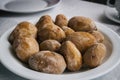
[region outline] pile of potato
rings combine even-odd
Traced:
[[[53,21],[51,17],[49,15],[45,15],[40,18],[38,22],[34,25],[31,23],[26,21],[19,23],[16,27],[12,32],[9,37],[9,41],[11,44],[14,50],[16,55],[19,59],[25,63],[27,63],[30,67],[31,68],[37,71],[43,72],[47,73],[60,74],[64,72],[66,68],[70,71],[78,71],[83,67],[83,63],[86,67],[93,68],[99,66],[104,58],[106,53],[106,48],[104,44],[103,45],[104,38],[103,34],[98,31],[96,26],[94,22],[90,19],[86,17],[81,16],[77,16],[73,17],[68,21],[66,17],[62,14],[58,14],[60,15],[57,15],[55,21]]]

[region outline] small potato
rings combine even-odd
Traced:
[[[59,26],[60,27],[67,26],[68,22],[67,18],[62,14],[58,14],[56,17],[55,22],[55,24]]]
[[[34,38],[28,37],[30,38],[27,37],[23,37],[25,38],[20,38],[15,40],[13,44],[13,47],[15,51],[17,56],[21,61],[26,62],[27,62],[30,56],[37,53],[38,51],[39,53],[39,46],[37,42]]]
[[[57,74],[59,74],[63,73],[66,68],[66,64],[64,58],[59,54],[54,52],[48,51],[40,51],[40,52],[34,55],[29,58],[29,64],[32,69],[43,72],[48,73]]]
[[[73,71],[79,71],[80,67],[81,69],[82,63],[82,58],[81,54],[74,44],[70,41],[67,41],[63,43],[61,47],[60,52],[64,57],[66,61],[68,70]]]
[[[66,36],[67,36],[73,33],[74,32],[76,32],[74,30],[66,26],[62,26],[64,27],[61,27],[64,32],[65,32]]]
[[[104,37],[103,34],[98,31],[94,31],[90,33],[96,38],[97,42],[103,43],[102,42],[104,41]]]
[[[90,67],[92,67],[90,68],[96,67],[101,64],[101,63],[104,58],[106,53],[106,49],[105,45],[101,43],[96,43],[98,44],[95,44],[86,51],[83,57],[84,63]]]
[[[74,43],[81,53],[84,54],[85,50],[97,42],[94,36],[87,32],[75,32],[67,36],[65,40],[68,40]]]
[[[76,31],[85,31],[90,32],[97,29],[95,23],[89,18],[81,16],[77,16],[73,17],[69,20],[68,25],[69,27]]]
[[[53,22],[52,18],[48,15],[43,15],[45,16],[42,16],[36,24],[36,26],[38,30],[39,31],[44,25],[45,24],[49,23],[53,23]]]
[[[31,37],[36,38],[37,34],[37,29],[32,23],[24,21],[24,22],[19,23],[10,35],[9,38],[9,42],[12,44],[16,38],[21,37]]]
[[[38,31],[38,35],[37,39],[38,37],[38,42],[41,42],[45,40],[52,39],[56,40],[60,42],[66,37],[65,33],[61,28],[56,25],[49,23],[50,24],[46,24],[41,28],[42,29]]]
[[[43,41],[40,45],[40,50],[47,50],[54,51],[58,51],[61,45],[58,41],[54,40],[47,40]]]

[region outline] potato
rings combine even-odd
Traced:
[[[64,58],[59,54],[54,52],[48,51],[40,51],[40,52],[34,55],[29,58],[29,64],[32,69],[43,72],[48,73],[57,74],[59,74],[63,73],[66,68],[66,64]]]
[[[66,37],[65,33],[64,32],[61,28],[56,25],[49,23],[50,24],[46,24],[41,28],[42,29],[38,31],[38,37],[37,37],[39,42],[41,42],[45,40],[52,39],[56,40],[60,42]]]
[[[98,44],[95,44],[86,51],[83,57],[84,63],[90,67],[93,68],[98,66],[99,65],[100,65],[104,58],[106,53],[106,49],[105,45],[101,43],[96,43]]]
[[[65,40],[67,41],[68,40],[74,43],[81,53],[84,54],[85,50],[97,42],[94,36],[87,32],[75,32],[73,33],[68,36],[67,36]]]
[[[104,41],[104,37],[102,33],[98,31],[94,31],[90,33],[96,38],[97,42],[103,43],[102,42]]]
[[[61,27],[64,32],[65,32],[66,36],[67,36],[73,33],[74,32],[76,32],[74,30],[66,26],[62,26],[64,27]]]
[[[74,44],[70,41],[67,41],[63,43],[61,47],[60,52],[64,57],[66,61],[68,70],[73,71],[79,71],[80,67],[81,69],[82,63],[82,58],[81,54]]]
[[[9,37],[9,41],[12,45],[13,43],[15,39],[15,38],[22,37],[31,37],[36,38],[37,34],[37,29],[32,23],[24,21],[24,22],[19,23],[16,27],[12,32]]]
[[[36,24],[37,29],[40,30],[44,25],[45,24],[49,23],[53,23],[53,22],[52,18],[48,15],[43,15],[45,16],[42,16]]]
[[[24,37],[22,38],[16,39],[13,44],[13,47],[15,51],[17,56],[21,61],[26,62],[27,62],[30,56],[37,53],[38,51],[39,53],[39,46],[37,42],[34,38],[30,37]]]
[[[77,16],[73,17],[69,20],[68,25],[69,27],[76,31],[85,31],[90,32],[97,29],[95,23],[89,18],[81,16]]]
[[[68,22],[67,18],[62,14],[58,14],[56,17],[55,22],[55,24],[59,26],[60,27],[67,26]]]
[[[58,41],[54,40],[47,40],[43,41],[40,45],[40,50],[47,50],[54,51],[58,51],[61,45]]]

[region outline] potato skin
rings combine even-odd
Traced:
[[[67,36],[65,40],[67,41],[68,40],[75,44],[75,45],[82,54],[84,54],[85,50],[97,42],[94,36],[87,32],[75,32],[73,33],[68,36]]]
[[[104,36],[101,32],[97,31],[94,31],[90,33],[96,38],[97,42],[102,43],[104,40]]]
[[[43,72],[48,73],[55,74],[59,74],[63,73],[66,67],[66,64],[64,58],[59,54],[54,52],[48,51],[40,51],[40,52],[34,55],[29,58],[29,64],[32,69]]]
[[[69,20],[68,25],[69,27],[76,31],[83,31],[90,32],[97,29],[95,23],[89,18],[81,16],[77,16],[73,17]]]
[[[32,24],[32,23],[24,21],[24,22],[19,23],[10,35],[8,40],[9,40],[10,43],[13,44],[14,40],[19,37],[31,37],[36,38],[37,34],[37,27],[36,29],[35,25]]]
[[[49,23],[53,23],[52,19],[49,15],[45,15],[43,16],[42,16],[36,24],[36,26],[38,30],[39,31],[45,24]]]
[[[39,42],[41,42],[45,40],[52,39],[56,40],[60,42],[66,37],[65,33],[64,32],[61,28],[56,25],[49,23],[51,24],[46,24],[41,28],[42,29],[38,31],[38,37],[37,37]]]
[[[61,27],[64,32],[65,32],[66,36],[67,36],[73,33],[74,32],[76,32],[74,30],[66,26],[62,26],[64,27]]]
[[[63,43],[61,47],[60,52],[64,57],[66,61],[68,70],[73,71],[79,71],[80,67],[81,69],[82,63],[82,58],[81,54],[74,44],[70,41],[67,41]]]
[[[37,53],[38,51],[39,53],[39,46],[37,42],[34,38],[26,37],[22,37],[24,38],[19,38],[15,40],[13,44],[13,48],[15,51],[18,58],[22,61],[27,63],[30,56]]]
[[[105,45],[101,43],[96,43],[98,44],[95,44],[86,51],[83,57],[84,63],[90,67],[93,68],[99,66],[104,58],[106,53],[106,49]]]
[[[68,22],[67,18],[65,18],[67,17],[62,14],[58,14],[56,17],[55,22],[55,24],[59,26],[60,27],[67,26]]]
[[[40,45],[40,50],[47,50],[54,51],[58,51],[61,45],[58,41],[54,40],[47,40],[43,41]]]

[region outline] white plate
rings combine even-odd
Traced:
[[[6,11],[20,13],[31,13],[45,10],[50,9],[56,6],[60,3],[61,0],[3,0],[5,1],[0,1],[0,9]]]
[[[105,42],[104,42],[107,48],[107,54],[102,64],[99,66],[93,69],[86,70],[82,70],[77,72],[66,72],[62,74],[58,75],[53,74],[49,74],[35,71],[31,69],[28,68],[25,64],[21,63],[22,62],[18,60],[14,54],[11,48],[11,46],[8,41],[8,38],[11,32],[14,28],[11,29],[6,32],[1,36],[0,41],[0,55],[1,63],[12,72],[22,77],[33,80],[81,80],[92,79],[103,75],[107,73],[117,66],[119,64],[120,60],[120,48],[119,50],[120,46],[120,38],[115,32],[103,25],[99,23],[96,23],[97,27],[105,36]],[[33,20],[32,22],[34,22]]]
[[[115,8],[107,7],[105,10],[105,16],[109,19],[117,23],[120,23],[120,18],[119,18],[117,10]]]

